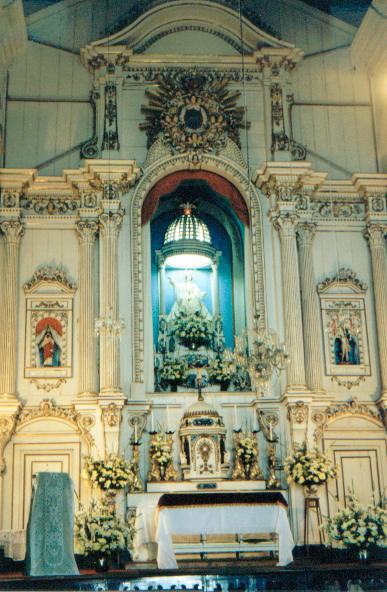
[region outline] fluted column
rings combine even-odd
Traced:
[[[0,332],[0,397],[7,398],[16,398],[17,371],[17,317],[18,287],[17,283],[18,279],[18,265],[19,243],[24,231],[22,224],[17,220],[6,220],[1,223],[1,229],[4,235],[4,278],[1,280],[4,282],[3,293],[4,298],[3,307],[3,326]]]
[[[100,225],[102,260],[101,279],[101,316],[111,315],[113,322],[118,321],[118,253],[117,249],[118,237],[122,222],[122,212],[104,212],[100,217]],[[120,363],[119,336],[102,331],[100,339],[100,391],[104,393],[114,393],[121,392],[120,383]]]
[[[313,391],[318,392],[323,392],[323,379],[322,366],[323,360],[322,341],[320,317],[320,310],[314,274],[313,263],[313,239],[315,234],[316,228],[315,224],[305,222],[297,225],[297,236],[299,248],[299,265],[301,288],[301,297],[303,317],[304,340],[305,354],[305,370],[307,386]]]
[[[97,372],[96,363],[96,342],[94,332],[95,306],[95,300],[94,295],[95,289],[94,284],[95,280],[93,254],[95,240],[98,229],[97,222],[90,220],[80,220],[77,225],[77,229],[80,247],[79,318],[78,330],[79,332],[78,340],[79,348],[79,396],[95,396],[96,390],[96,376]]]
[[[365,232],[365,236],[368,240],[371,254],[376,318],[381,378],[381,397],[387,397],[387,280],[387,271],[385,247],[385,234],[387,230],[385,226],[378,224],[369,224]]]
[[[294,391],[305,390],[305,378],[304,355],[303,333],[301,307],[299,272],[296,236],[296,231],[297,217],[288,213],[280,215],[274,219],[274,226],[279,232],[281,244],[281,255],[283,286],[283,292],[285,327],[286,344],[290,358],[290,363],[287,369],[287,391]]]

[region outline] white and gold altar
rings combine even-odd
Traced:
[[[136,512],[142,527],[137,556],[152,560],[159,543],[159,566],[175,566],[175,555],[187,549],[181,535],[197,536],[190,551],[205,554],[211,549],[210,535],[224,533],[223,505],[241,501],[228,526],[233,554],[244,549],[278,551],[281,564],[289,563],[293,544],[304,544],[304,496],[302,486],[287,482],[283,462],[298,443],[318,448],[340,467],[338,477],[320,486],[318,494],[323,515],[330,516],[345,505],[348,487],[364,502],[381,499],[387,485],[384,424],[387,395],[387,306],[385,237],[387,225],[386,55],[382,52],[385,29],[382,0],[375,0],[358,28],[297,0],[240,3],[206,0],[159,2],[114,2],[114,11],[98,2],[60,2],[25,18],[21,1],[0,4],[0,276],[0,545],[16,560],[23,556],[33,476],[41,471],[69,473],[79,501],[85,504],[94,493],[83,475],[84,458],[102,459],[113,452],[135,462],[140,491],[116,498],[121,512]],[[179,496],[210,495],[205,511],[193,502],[185,507]],[[260,546],[242,539],[251,529],[261,535],[276,534]],[[313,519],[307,541],[320,542]],[[187,512],[188,533],[179,529],[181,512]]]

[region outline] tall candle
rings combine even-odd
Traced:
[[[169,407],[167,404],[166,409],[166,431],[168,431],[170,430],[169,413]]]
[[[138,430],[137,421],[134,425],[134,442],[137,443],[138,441]]]
[[[235,404],[233,409],[234,413],[234,429],[237,429],[238,418],[237,413],[237,407]]]
[[[153,410],[152,408],[151,415],[151,432],[154,432],[154,417]]]

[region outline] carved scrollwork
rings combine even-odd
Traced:
[[[102,417],[104,425],[111,428],[119,426],[121,419],[121,409],[113,401],[107,406],[102,408]]]
[[[57,406],[53,400],[47,399],[43,399],[38,407],[28,408],[24,408],[17,417],[15,429],[19,429],[23,425],[32,421],[40,419],[49,418],[59,419],[71,424],[75,428],[77,432],[82,434],[90,447],[95,443],[90,430],[95,424],[95,419],[93,416],[83,415],[77,412],[73,406],[69,407],[63,407]]]
[[[298,401],[294,404],[288,406],[287,412],[287,416],[288,420],[292,423],[294,422],[298,424],[301,424],[306,422],[308,418],[309,409],[307,405],[302,401]]]
[[[379,425],[383,425],[383,418],[380,412],[375,411],[365,404],[358,402],[357,398],[353,397],[349,402],[334,404],[329,406],[323,410],[318,411],[312,415],[312,420],[317,426],[313,436],[317,443],[322,437],[325,430],[330,422],[340,417],[353,416],[360,416],[378,423]]]
[[[146,425],[147,420],[148,412],[142,412],[144,413],[138,412],[140,413],[134,413],[130,416],[128,421],[129,425],[132,429],[132,440],[137,443],[140,441]]]
[[[317,288],[319,292],[325,291],[332,286],[336,284],[350,284],[358,288],[358,291],[365,292],[367,289],[367,284],[359,279],[354,271],[348,268],[340,268],[335,276],[326,278],[318,284]]]
[[[24,234],[24,228],[22,224],[17,220],[4,220],[0,225],[0,227],[4,235],[5,241],[8,244],[12,244],[17,245]]]
[[[65,271],[59,267],[46,266],[42,266],[35,271],[32,277],[29,281],[25,283],[23,287],[25,291],[31,291],[35,287],[41,282],[56,282],[63,285],[67,289],[72,291],[76,289],[76,284],[69,279]]]
[[[42,382],[41,379],[35,378],[34,378],[30,380],[30,383],[34,385],[38,390],[43,390],[48,393],[52,391],[53,390],[57,389],[63,384],[67,382],[65,378],[58,378],[57,380],[46,382]]]
[[[7,444],[10,440],[15,431],[16,425],[16,421],[18,416],[19,410],[17,410],[14,414],[10,415],[1,416],[0,419],[0,474],[4,473],[6,466],[4,456],[4,451]]]

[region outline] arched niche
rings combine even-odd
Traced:
[[[153,371],[152,329],[150,321],[151,306],[149,293],[144,289],[145,285],[150,285],[151,254],[150,243],[150,218],[152,214],[144,216],[143,205],[148,196],[163,179],[167,179],[170,175],[185,172],[195,177],[195,173],[209,173],[215,175],[224,181],[239,195],[250,224],[246,229],[244,236],[245,270],[245,289],[247,320],[247,325],[252,326],[254,316],[259,316],[259,324],[263,329],[266,325],[262,224],[262,212],[257,191],[247,177],[245,169],[225,159],[212,155],[205,155],[200,162],[200,166],[192,164],[188,156],[184,154],[159,160],[148,168],[134,192],[131,210],[132,267],[133,353],[133,375],[135,383],[144,383],[144,373],[150,376],[151,366],[144,367],[144,359],[152,361],[152,375]],[[152,388],[147,384],[146,389]]]

